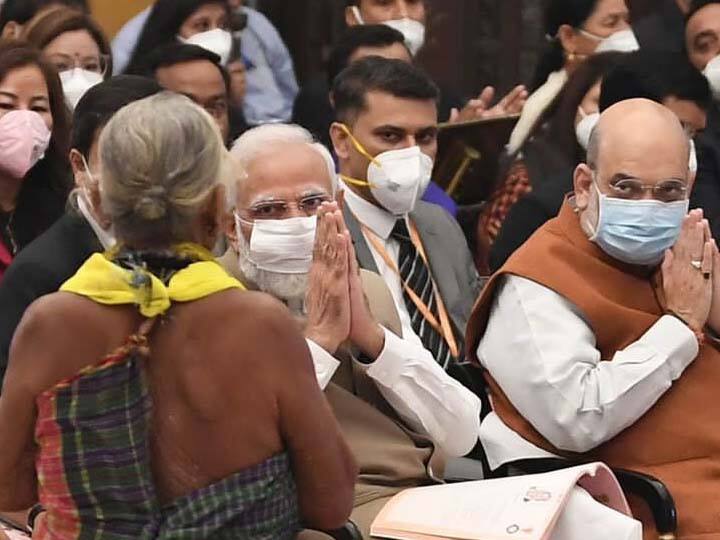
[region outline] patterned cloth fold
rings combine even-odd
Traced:
[[[38,414],[35,437],[39,450],[36,462],[40,501],[47,510],[47,519],[42,521],[33,538],[64,540],[98,538],[105,540],[151,540],[252,539],[265,540],[294,538],[299,526],[296,490],[288,456],[283,453],[179,499],[164,507],[159,503],[152,476],[150,450],[152,402],[143,367],[147,351],[145,339],[141,334],[130,339],[127,345],[106,359],[40,395],[37,400]]]

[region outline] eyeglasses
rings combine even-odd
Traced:
[[[265,220],[271,219],[276,220],[285,219],[293,217],[293,209],[296,213],[300,213],[305,216],[310,217],[315,215],[323,203],[332,201],[331,196],[326,194],[319,194],[304,197],[296,201],[290,201],[276,200],[261,202],[242,212],[247,215],[246,221]]]
[[[622,199],[637,200],[642,199],[647,192],[651,192],[653,199],[663,202],[674,202],[686,199],[688,191],[687,185],[681,181],[677,180],[668,180],[662,181],[656,184],[645,184],[637,179],[629,178],[608,184],[613,197]]]
[[[104,76],[107,72],[109,67],[109,55],[91,55],[83,57],[57,53],[48,56],[49,61],[54,65],[58,72],[68,71],[76,68],[80,68],[92,72],[97,73]]]

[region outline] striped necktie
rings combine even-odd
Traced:
[[[399,242],[400,250],[398,263],[400,278],[409,286],[428,308],[433,315],[439,320],[439,313],[433,283],[429,269],[413,243],[404,218],[400,218],[391,232],[391,237]],[[453,357],[449,347],[442,335],[428,322],[404,289],[403,294],[406,307],[410,316],[412,327],[415,332],[420,338],[425,348],[429,350],[438,363],[445,369],[447,369]]]

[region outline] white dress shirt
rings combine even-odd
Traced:
[[[410,428],[431,438],[438,448],[450,457],[464,456],[473,449],[478,440],[480,425],[481,402],[474,394],[446,374],[433,358],[429,351],[385,329],[385,346],[375,362],[369,365],[360,364],[376,385],[381,394]],[[319,384],[324,389],[341,363],[312,340],[307,340],[313,360]]]
[[[553,291],[533,281],[516,276],[507,276],[499,286],[485,333],[478,347],[478,357],[522,416],[526,419],[556,448],[573,452],[586,452],[611,439],[642,417],[673,384],[698,354],[699,348],[696,336],[687,326],[673,316],[663,316],[640,338],[610,359],[601,359],[594,334],[577,307]],[[492,469],[510,461],[552,455],[531,444],[505,425],[494,412],[484,419],[481,428],[481,438]]]

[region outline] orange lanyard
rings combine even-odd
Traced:
[[[430,268],[425,250],[414,222],[408,219],[410,236],[411,241],[423,260],[428,270],[438,308],[439,322],[429,308],[409,285],[400,275],[398,266],[387,251],[376,234],[364,225],[360,225],[373,247],[377,251],[384,261],[398,276],[406,293],[425,319],[445,340],[454,358],[459,359],[459,348],[453,332],[448,313],[435,282],[430,273]]]

